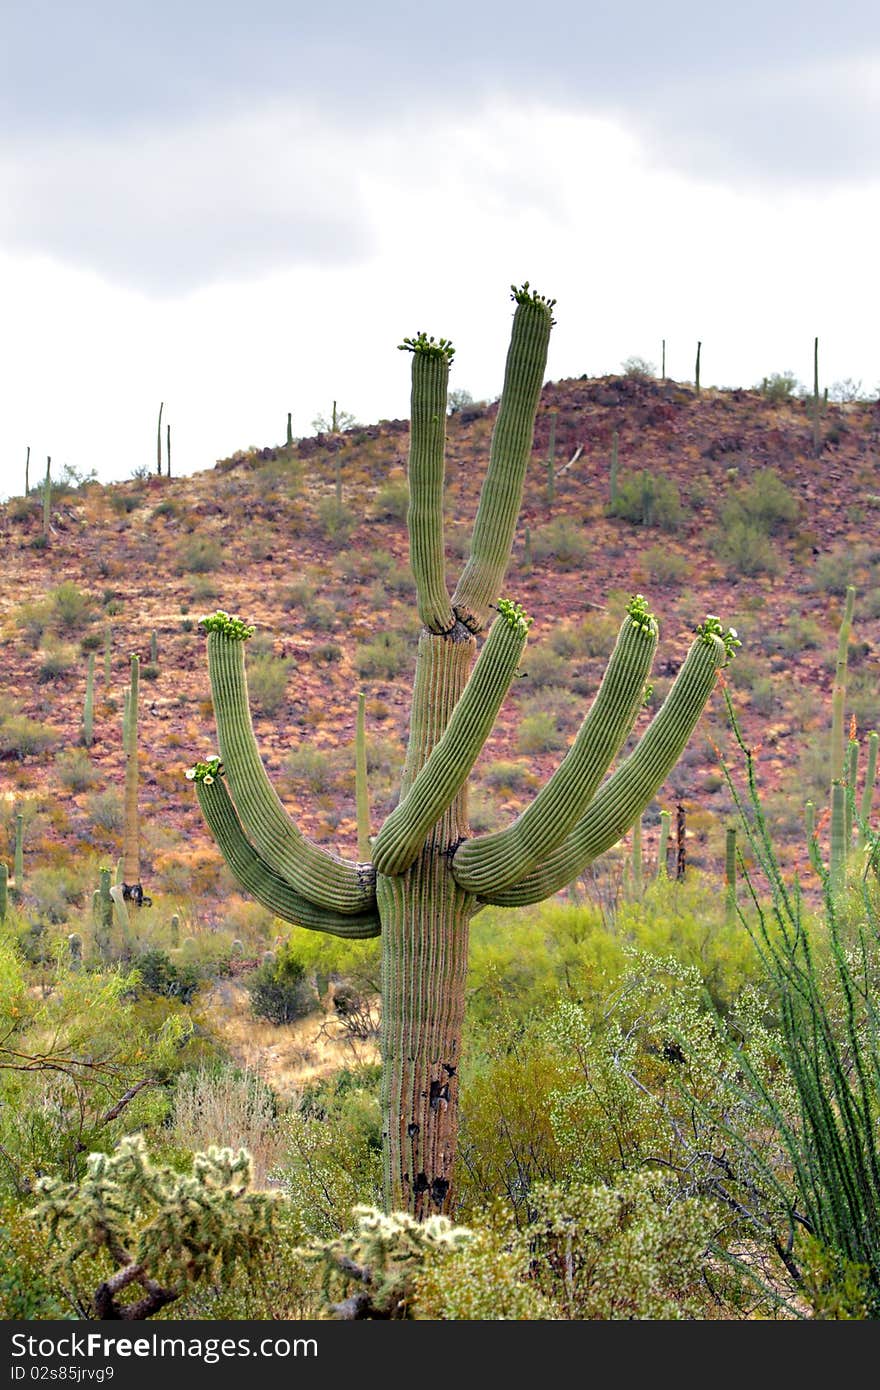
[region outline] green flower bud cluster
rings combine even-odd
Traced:
[[[456,351],[450,339],[442,338],[436,341],[433,336],[429,336],[422,332],[418,332],[413,338],[404,338],[403,342],[398,346],[398,350],[421,354],[436,358],[446,358],[450,363]]]
[[[213,783],[215,779],[223,775],[222,761],[219,756],[214,755],[206,760],[197,762],[194,766],[186,770],[185,776],[187,780],[201,782],[209,785]]]
[[[500,616],[504,618],[509,626],[523,632],[527,632],[533,621],[526,613],[521,605],[510,600],[500,599],[497,605],[497,610]]]
[[[725,631],[718,616],[709,614],[706,618],[705,622],[697,626],[695,631],[707,644],[711,646],[713,636],[719,638],[723,643],[727,657],[726,666],[733,657],[737,648],[741,647],[742,643],[738,638],[736,629],[730,627]]]
[[[556,300],[545,297],[530,289],[528,280],[521,287],[511,284],[511,297],[518,305],[532,305],[536,307],[542,307],[549,311],[555,306]],[[551,326],[557,322],[551,317]]]
[[[632,596],[626,610],[634,625],[642,629],[646,636],[652,636],[657,630],[657,625],[655,617],[649,610],[647,601],[643,595],[637,594]]]
[[[227,637],[233,640],[247,641],[255,631],[255,626],[246,624],[240,618],[231,616],[223,610],[219,610],[213,614],[204,616],[199,619],[199,626],[206,634],[213,631],[220,632]]]

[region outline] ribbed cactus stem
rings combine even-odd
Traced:
[[[657,623],[646,609],[636,606],[636,617],[626,616],[599,690],[573,744],[557,770],[528,807],[505,830],[464,842],[453,859],[453,872],[459,885],[478,895],[505,888],[539,865],[582,817],[613,760],[626,739],[643,703],[645,684],[657,645]]]
[[[815,805],[810,799],[805,804],[805,828],[808,844],[812,841],[815,835]]]
[[[450,631],[455,621],[446,584],[443,529],[443,497],[445,464],[446,409],[449,369],[453,348],[444,340],[439,343],[420,334],[401,345],[412,352],[411,429],[408,470],[409,490],[408,526],[410,541],[410,562],[416,586],[419,619],[430,632],[440,633]]]
[[[343,913],[359,913],[373,909],[376,877],[369,865],[351,863],[320,848],[304,837],[283,806],[265,770],[254,735],[249,708],[244,656],[245,626],[222,612],[202,621],[208,632],[208,663],[220,751],[235,806],[247,838],[274,874],[287,881],[298,894],[319,906]]]
[[[552,410],[549,417],[549,433],[547,463],[547,501],[548,505],[553,503],[555,495],[555,458],[557,421],[558,411]]]
[[[846,591],[844,612],[839,631],[835,680],[832,696],[831,775],[831,780],[842,780],[845,772],[845,732],[844,725],[847,673],[847,663],[848,651],[854,607],[855,589],[852,585]]]
[[[93,908],[95,923],[96,941],[103,955],[106,948],[113,921],[113,899],[111,895],[111,871],[107,868],[101,868],[99,875],[99,886],[93,897]]]
[[[23,892],[24,880],[24,860],[23,851],[24,829],[24,817],[22,813],[17,813],[15,819],[15,836],[13,866],[16,896],[20,898]]]
[[[637,898],[641,898],[643,890],[643,843],[642,820],[641,815],[636,818],[632,828],[631,855],[631,878],[633,895]]]
[[[0,861],[0,924],[6,919],[8,908],[8,867],[4,861]]]
[[[474,632],[481,632],[488,624],[493,604],[498,600],[507,566],[520,507],[526,469],[532,448],[535,415],[544,376],[551,327],[553,302],[530,292],[526,284],[513,294],[517,303],[500,404],[492,440],[488,470],[482,489],[472,536],[471,553],[452,598],[452,605],[457,617]]]
[[[140,888],[139,810],[138,805],[139,765],[138,732],[139,674],[139,657],[132,653],[130,661],[130,683],[125,692],[123,728],[125,769],[123,845],[123,883],[132,888]]]
[[[371,854],[371,824],[367,768],[366,733],[365,713],[366,697],[365,692],[359,692],[357,706],[355,746],[355,779],[358,858],[360,862],[369,862]]]
[[[692,646],[668,696],[631,754],[592,799],[586,813],[560,845],[545,857],[544,862],[507,889],[500,892],[489,891],[480,895],[483,901],[506,906],[528,905],[550,896],[579,876],[597,857],[618,842],[652,800],[675,765],[700,716],[715,685],[717,672],[728,654],[720,637],[699,637]]]
[[[93,741],[94,715],[94,685],[95,657],[94,652],[90,652],[88,656],[81,739],[84,747],[90,747]]]
[[[619,436],[618,430],[614,430],[612,438],[612,447],[610,469],[610,502],[612,509],[617,501],[618,491]]]
[[[486,639],[467,684],[442,735],[398,806],[392,811],[375,839],[372,860],[378,874],[389,875],[401,874],[411,865],[424,843],[428,831],[450,805],[464,783],[491,730],[525,648],[529,622],[517,607],[502,600],[499,614]],[[455,633],[445,640],[454,641]]]
[[[847,747],[845,797],[845,826],[844,833],[845,852],[848,856],[852,847],[852,838],[853,818],[858,772],[859,745],[857,739],[851,738]]]
[[[217,777],[207,784],[204,779],[197,780],[196,787],[199,804],[209,828],[224,856],[225,861],[240,885],[258,901],[283,920],[311,929],[353,939],[378,935],[380,928],[378,915],[374,908],[359,914],[345,914],[317,906],[309,899],[298,893],[263,861],[246,836],[221,778]]]
[[[292,412],[288,412],[287,415],[286,438],[286,447],[290,448],[293,444],[292,421]]]
[[[660,826],[658,840],[656,875],[657,879],[668,879],[668,853],[671,819],[671,813],[666,809],[660,811]]]
[[[880,744],[880,735],[875,731],[871,731],[867,737],[867,755],[865,777],[860,808],[860,822],[858,842],[860,848],[864,847],[867,838],[866,831],[870,821],[872,810],[873,797],[878,757],[878,744]]]
[[[842,781],[836,780],[832,783],[831,792],[830,872],[830,881],[832,893],[837,897],[841,894],[845,881],[846,851],[845,831],[846,821],[846,790]]]
[[[725,859],[726,911],[727,922],[732,922],[736,916],[737,876],[737,831],[735,826],[729,826],[726,830]]]

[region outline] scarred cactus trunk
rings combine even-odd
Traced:
[[[452,1208],[469,922],[484,903],[517,906],[542,900],[569,884],[639,819],[682,752],[714,685],[717,670],[739,644],[714,616],[705,621],[663,705],[629,757],[607,777],[640,712],[659,634],[642,596],[632,598],[599,690],[566,757],[533,802],[505,830],[474,838],[467,822],[467,780],[523,657],[529,621],[518,605],[500,597],[517,521],[545,366],[553,303],[523,287],[514,291],[516,308],[501,401],[467,563],[451,597],[444,570],[443,511],[446,394],[452,345],[420,334],[401,345],[413,354],[408,530],[421,628],[407,754],[399,803],[372,839],[371,862],[351,862],[312,843],[300,832],[273,790],[257,747],[249,712],[244,645],[253,628],[221,611],[203,620],[220,751],[189,769],[206,820],[238,882],[273,912],[294,924],[347,937],[382,936],[382,1094],[386,1206],[425,1216]]]

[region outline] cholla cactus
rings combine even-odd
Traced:
[[[42,1200],[33,1214],[54,1238],[67,1237],[54,1268],[76,1276],[76,1262],[83,1256],[107,1257],[115,1268],[91,1295],[92,1315],[99,1319],[142,1320],[181,1296],[187,1284],[220,1269],[227,1277],[236,1263],[253,1264],[270,1235],[275,1194],[251,1191],[251,1159],[247,1151],[211,1148],[195,1155],[191,1175],[151,1164],[142,1135],[129,1135],[120,1140],[113,1154],[93,1153],[88,1157],[85,1175],[79,1184],[46,1177],[37,1186]],[[141,1295],[135,1302],[123,1303],[119,1298],[133,1286]]]
[[[299,1253],[324,1264],[323,1291],[328,1309],[335,1318],[344,1320],[385,1319],[405,1319],[409,1317],[414,1278],[428,1256],[460,1249],[475,1234],[468,1228],[454,1225],[446,1216],[435,1215],[420,1223],[405,1211],[385,1214],[373,1207],[363,1205],[354,1207],[355,1229],[329,1242],[316,1242]]]
[[[514,906],[539,902],[566,886],[633,825],[674,767],[737,640],[713,615],[702,624],[670,693],[632,754],[606,778],[641,709],[658,636],[657,624],[640,594],[630,602],[600,687],[572,746],[552,778],[520,816],[501,832],[473,837],[468,822],[467,781],[521,661],[530,622],[518,604],[499,598],[514,536],[551,332],[553,303],[523,286],[512,293],[516,305],[502,395],[467,562],[451,596],[445,574],[443,525],[446,401],[452,344],[419,332],[401,345],[413,355],[408,527],[421,630],[414,684],[409,742],[399,803],[372,839],[371,863],[350,861],[309,842],[286,812],[264,769],[250,719],[243,647],[253,628],[223,610],[203,619],[220,752],[188,770],[208,824],[239,884],[280,917],[308,928],[353,938],[381,935],[384,1176],[386,1207],[423,1217],[449,1209],[458,1123],[458,1090],[470,918],[486,903]],[[488,631],[477,656],[477,637]]]

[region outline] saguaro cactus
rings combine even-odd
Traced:
[[[606,781],[606,773],[628,736],[640,709],[658,636],[657,625],[641,595],[630,601],[602,683],[571,748],[550,780],[516,820],[501,832],[473,837],[468,824],[467,780],[521,660],[530,622],[518,604],[499,597],[510,554],[533,437],[554,304],[525,286],[514,290],[515,311],[501,400],[473,532],[470,556],[451,597],[444,572],[443,505],[446,405],[451,343],[418,334],[401,345],[413,354],[408,523],[411,559],[421,623],[408,744],[400,800],[372,840],[372,863],[349,861],[310,842],[286,813],[269,780],[257,748],[248,706],[244,645],[253,628],[222,611],[203,619],[220,752],[189,769],[206,820],[239,883],[277,914],[303,926],[347,937],[382,936],[382,1085],[385,1202],[421,1217],[449,1209],[458,1123],[458,1090],[470,918],[486,903],[514,906],[537,902],[563,888],[632,826],[661,786],[687,742],[736,638],[712,616],[703,623],[665,702],[632,752]],[[488,633],[477,656],[477,636]]]

